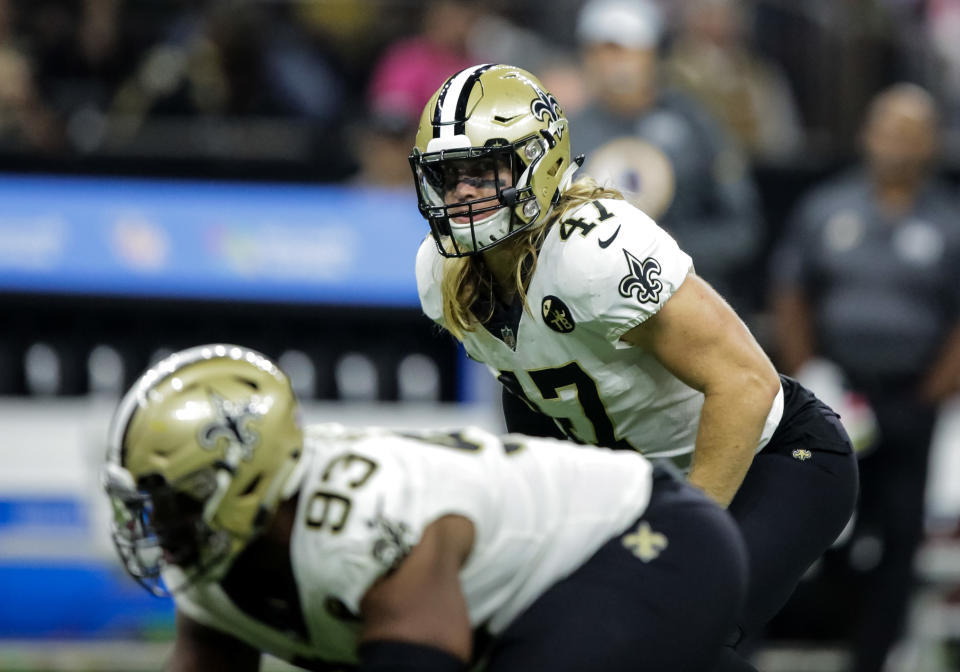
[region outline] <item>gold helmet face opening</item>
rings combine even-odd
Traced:
[[[216,577],[271,520],[283,488],[300,455],[302,443],[298,404],[285,375],[265,356],[240,346],[210,345],[178,352],[146,372],[123,399],[114,417],[103,481],[114,510],[113,539],[127,571],[154,594],[161,595]],[[185,580],[168,588],[162,581],[164,569],[174,566]]]
[[[440,253],[447,257],[463,257],[482,252],[541,222],[560,193],[562,183],[571,173],[569,134],[560,106],[531,73],[511,66],[486,64],[470,67],[450,77],[425,106],[410,162],[417,190],[419,210],[428,222]]]

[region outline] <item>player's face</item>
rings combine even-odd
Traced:
[[[497,206],[498,186],[500,190],[513,185],[509,168],[502,164],[495,165],[491,162],[466,162],[451,166],[444,187],[444,201],[447,206],[471,202],[474,213],[477,209],[493,208]],[[471,208],[465,206],[461,208],[450,208],[451,220],[458,223],[469,223],[471,219],[469,213]],[[473,216],[473,222],[480,221],[496,213],[494,209]]]

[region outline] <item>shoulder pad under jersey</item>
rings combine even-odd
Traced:
[[[541,250],[537,273],[544,274],[543,280],[555,286],[564,287],[564,293],[574,301],[578,320],[614,342],[624,333],[657,312],[682,283],[693,267],[692,259],[679,248],[675,240],[649,217],[623,199],[599,199],[579,207],[555,223]]]

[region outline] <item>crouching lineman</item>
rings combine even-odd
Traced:
[[[176,639],[168,671],[258,670],[261,652],[268,652],[308,669],[456,671],[482,656],[490,671],[681,671],[709,669],[736,620],[746,592],[746,551],[731,517],[700,493],[634,452],[617,452],[513,435],[498,438],[475,427],[449,433],[409,433],[326,425],[299,427],[298,405],[285,374],[268,358],[240,346],[206,345],[175,353],[145,373],[123,399],[111,426],[104,484],[114,509],[113,538],[128,573],[157,595],[172,593],[177,607]]]

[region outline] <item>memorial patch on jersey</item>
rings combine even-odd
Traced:
[[[560,333],[569,333],[573,331],[575,327],[575,322],[569,309],[564,302],[555,296],[548,295],[543,298],[541,306],[543,321],[552,329]]]
[[[619,284],[619,293],[624,297],[628,298],[636,292],[636,298],[639,303],[656,303],[663,288],[663,284],[659,279],[661,271],[660,263],[651,256],[641,261],[624,249],[624,253],[630,272],[622,278]]]

